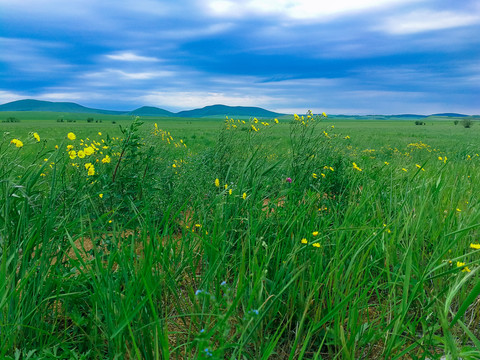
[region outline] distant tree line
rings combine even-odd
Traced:
[[[66,119],[66,120],[63,118],[57,118],[57,122],[66,122],[70,123],[72,122],[76,122],[76,120],[72,119]]]
[[[97,124],[98,123],[103,121],[100,119],[95,120],[94,118],[90,117],[88,119],[87,117],[87,122],[90,123],[94,122],[94,120]]]
[[[1,121],[4,123],[16,123],[20,122],[20,120],[14,117],[9,117],[6,119]]]

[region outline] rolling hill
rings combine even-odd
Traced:
[[[258,107],[251,107],[216,105],[208,106],[198,109],[182,111],[175,113],[157,107],[145,106],[139,108],[132,111],[117,111],[91,108],[70,102],[55,102],[26,99],[7,103],[0,106],[0,111],[40,111],[57,112],[80,113],[119,115],[151,116],[164,117],[179,117],[192,118],[196,117],[237,116],[266,117],[274,117],[283,115]]]
[[[131,111],[120,111],[100,109],[86,107],[72,102],[55,102],[30,99],[25,99],[11,102],[0,105],[0,112],[5,111],[37,111],[67,113],[85,113],[94,114],[123,115],[165,117],[200,118],[205,117],[221,117],[228,116],[269,118],[280,117],[287,114],[276,113],[259,107],[229,106],[220,104],[207,106],[198,109],[186,110],[175,113],[161,108],[150,106],[143,106]],[[342,118],[362,120],[385,120],[389,119],[410,120],[424,119],[430,116],[437,117],[467,117],[471,116],[457,113],[442,113],[440,114],[425,115],[411,114],[385,115],[329,115],[333,118]]]
[[[206,106],[200,109],[189,110],[176,113],[175,115],[181,117],[200,117],[219,116],[219,115],[226,116],[224,115],[233,116],[245,116],[268,117],[274,117],[284,115],[279,113],[274,112],[257,107],[230,106],[222,105],[213,105],[209,106]]]
[[[155,107],[148,106],[144,106],[139,108],[128,113],[129,115],[144,116],[175,116],[175,113],[171,112],[167,110]]]
[[[56,102],[44,101],[29,99],[24,100],[20,100],[7,103],[0,106],[0,111],[43,111],[56,112],[79,113],[94,113],[116,115],[123,115],[129,112],[97,109],[85,107],[81,105],[75,103],[69,102]]]

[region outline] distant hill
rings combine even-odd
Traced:
[[[183,111],[177,113],[174,115],[181,117],[198,117],[221,116],[244,116],[267,117],[274,117],[282,115],[282,114],[274,112],[257,107],[230,106],[222,105],[212,105],[198,109]]]
[[[412,114],[387,115],[378,114],[374,115],[329,115],[329,117],[334,118],[356,119],[357,120],[416,120],[423,119],[427,117],[426,115]]]
[[[452,117],[468,117],[469,115],[462,114],[456,113],[441,113],[437,114],[433,114],[429,116],[435,116]]]
[[[160,108],[147,106],[144,106],[130,112],[129,114],[139,116],[175,116],[175,113]]]
[[[80,113],[94,113],[116,115],[123,115],[128,113],[124,111],[117,111],[97,109],[85,107],[81,105],[75,103],[69,102],[55,102],[34,100],[30,99],[20,100],[0,105],[0,111],[44,111],[57,112]]]
[[[426,115],[410,114],[400,114],[398,115],[391,115],[389,116],[395,118],[412,119],[420,119],[428,117]]]
[[[12,102],[0,105],[0,111],[41,111],[58,112],[81,113],[93,113],[115,115],[157,116],[160,117],[193,117],[236,116],[269,117],[274,117],[281,116],[281,114],[257,107],[250,107],[218,105],[207,106],[203,108],[178,112],[174,113],[164,109],[148,106],[141,107],[132,111],[118,111],[89,108],[75,103],[67,102],[55,102],[26,99]]]
[[[84,113],[114,115],[127,115],[142,116],[200,118],[203,117],[222,117],[226,116],[235,117],[261,117],[271,118],[284,116],[288,115],[267,110],[259,107],[229,106],[220,104],[207,106],[197,109],[181,111],[176,113],[156,107],[150,106],[144,106],[132,111],[119,111],[99,109],[86,107],[72,102],[57,102],[43,101],[31,99],[26,99],[7,103],[0,106],[0,111],[38,111],[68,113]],[[412,120],[421,119],[429,117],[468,117],[469,115],[454,113],[440,113],[429,115],[406,114],[392,115],[330,115],[331,118],[339,118],[363,120],[380,120],[397,119]]]

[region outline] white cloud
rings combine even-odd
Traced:
[[[149,104],[155,106],[169,106],[182,110],[203,107],[208,105],[221,104],[227,104],[233,106],[260,106],[257,104],[268,104],[277,99],[264,95],[254,96],[256,95],[234,94],[228,94],[223,92],[181,91],[172,90],[167,92],[161,91],[154,91],[138,97],[137,100],[142,103]]]
[[[159,58],[153,57],[142,56],[138,55],[133,52],[123,52],[119,53],[111,54],[106,55],[107,58],[113,60],[123,61],[134,62],[156,62],[161,60]]]
[[[134,72],[128,72],[123,70],[115,69],[108,69],[96,72],[86,73],[79,77],[93,79],[103,79],[107,81],[104,85],[110,85],[120,78],[120,79],[131,80],[148,80],[157,78],[168,77],[174,76],[176,73],[172,71],[156,71]]]
[[[480,16],[476,14],[472,14],[449,11],[434,11],[423,9],[404,14],[389,17],[379,26],[373,29],[384,31],[388,33],[397,35],[412,34],[429,31],[439,30],[453,28],[462,27],[480,23]]]
[[[26,96],[23,94],[13,92],[2,90],[0,90],[0,104],[2,104],[6,103],[23,99],[25,99]]]
[[[362,11],[382,9],[404,4],[410,2],[416,2],[424,0],[342,0],[330,1],[308,0],[249,0],[242,2],[230,0],[211,0],[206,4],[212,15],[222,17],[241,17],[253,15],[280,15],[289,18],[302,20],[306,20],[310,19],[318,21],[322,21],[329,20],[329,17],[334,16]]]

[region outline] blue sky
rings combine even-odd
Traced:
[[[131,110],[142,105],[155,106],[174,111],[196,108],[219,103],[235,106],[260,106],[274,111],[304,113],[307,109],[334,114],[383,114],[456,112],[480,115],[480,0],[445,1],[441,0],[193,0],[20,0],[0,0],[0,103],[27,98],[55,101],[73,101],[86,106],[122,110]]]

